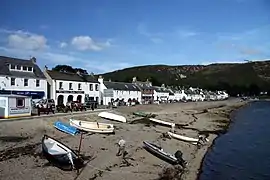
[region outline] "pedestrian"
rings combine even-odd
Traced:
[[[92,111],[94,111],[94,103],[92,103],[91,108]]]
[[[125,154],[125,147],[126,141],[122,139],[117,143],[117,144],[119,148],[117,153],[116,156],[126,155]]]

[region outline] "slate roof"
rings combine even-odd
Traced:
[[[153,90],[154,89],[153,86],[149,85],[149,83],[147,82],[143,82],[137,81],[132,84],[136,84],[140,89],[145,90]]]
[[[132,83],[116,82],[105,81],[103,82],[105,86],[109,89],[119,90],[126,91],[140,91],[140,90],[136,85]]]
[[[35,78],[46,79],[46,78],[41,70],[38,65],[34,63],[30,60],[27,60],[15,58],[3,56],[0,56],[0,75],[9,76],[19,77],[26,78]],[[8,64],[15,65],[17,65],[31,67],[33,68],[33,72],[29,72],[11,71],[9,69]]]
[[[75,73],[69,73],[56,71],[50,70],[46,70],[46,71],[51,78],[55,80],[60,80],[71,81],[86,82],[99,83],[97,79],[90,75],[81,75],[81,76]]]
[[[155,91],[158,92],[171,93],[173,93],[171,91],[165,88],[156,86],[152,86]]]

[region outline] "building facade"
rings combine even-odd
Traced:
[[[143,104],[152,103],[154,100],[154,87],[153,89],[152,84],[151,82],[147,80],[146,82],[137,81],[137,78],[135,77],[133,77],[132,84],[136,85],[140,90],[141,92],[141,101]]]
[[[48,91],[51,93],[48,93],[48,99],[54,99],[56,103],[56,105],[60,105],[62,104],[66,105],[68,102],[75,101],[83,103],[86,101],[97,101],[99,104],[100,100],[99,83],[93,76],[89,75],[82,75],[78,73],[75,74],[73,73],[60,72],[51,70],[45,69],[44,74],[47,78],[48,84]]]
[[[36,59],[34,57],[29,60],[20,59],[9,57],[0,56],[0,94],[10,94],[19,95],[30,96],[34,99],[41,99],[47,96],[47,83],[46,78],[41,70],[36,63]]]
[[[108,105],[113,102],[117,102],[121,101],[127,103],[133,101],[139,101],[137,102],[141,103],[141,92],[139,88],[135,85],[131,83],[118,82],[104,81],[102,77],[100,76],[98,79],[98,80],[100,84],[100,90],[101,94],[102,104],[107,105]]]

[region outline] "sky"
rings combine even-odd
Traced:
[[[51,68],[58,64],[63,64],[85,69],[89,72],[102,73],[134,66],[154,64],[181,65],[188,64],[203,64],[231,62],[242,62],[246,60],[257,60],[270,59],[270,0],[148,0],[79,0],[75,1],[67,0],[27,0],[23,1],[15,0],[0,0],[0,55],[28,59],[32,56],[37,57],[37,62],[42,68],[46,65]]]

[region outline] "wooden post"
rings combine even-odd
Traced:
[[[80,154],[81,146],[83,135],[83,133],[81,133],[80,142],[79,144],[78,155]]]

